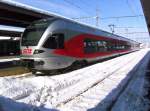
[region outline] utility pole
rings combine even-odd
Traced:
[[[128,38],[128,28],[125,29],[126,33],[126,37]]]
[[[99,14],[99,10],[97,6],[96,11],[96,25],[98,28],[99,24],[99,18],[100,20]]]

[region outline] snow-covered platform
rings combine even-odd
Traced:
[[[59,75],[51,76],[31,76],[33,75],[28,76],[28,74],[20,77],[19,76],[3,77],[0,78],[0,110],[9,111],[19,111],[23,110],[32,111],[62,111],[87,111],[85,110],[92,111],[106,111],[110,110],[117,111],[131,111],[135,108],[141,107],[142,109],[144,102],[142,96],[144,92],[143,88],[144,82],[145,68],[150,57],[149,49],[144,49],[139,51],[138,51],[118,57],[104,62],[100,63],[81,69],[68,73]],[[133,105],[133,107],[130,106]]]

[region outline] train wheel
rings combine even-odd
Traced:
[[[81,63],[83,68],[84,67],[88,65],[88,64],[86,60],[83,60]]]
[[[73,66],[73,69],[79,69],[85,67],[87,65],[87,61],[83,60],[81,61],[75,61],[72,66]]]
[[[77,69],[81,68],[81,64],[80,61],[75,61],[73,64],[73,69]]]

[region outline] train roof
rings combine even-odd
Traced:
[[[47,20],[50,21],[54,20],[58,20],[59,19],[64,21],[64,20],[68,22],[68,21],[75,24],[80,25],[84,27],[86,27],[93,30],[93,29],[97,31],[100,31],[106,34],[108,38],[109,37],[112,38],[126,41],[134,43],[138,43],[137,44],[139,43],[135,41],[128,38],[125,38],[125,37],[110,33],[110,32],[105,31],[101,29],[87,24],[78,22],[68,18],[58,18],[54,17],[56,18],[48,18],[40,20],[37,21]]]

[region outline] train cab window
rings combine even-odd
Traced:
[[[56,34],[54,34],[49,37],[46,41],[43,46],[44,48],[55,49],[63,49],[64,47],[64,34],[60,33]]]

